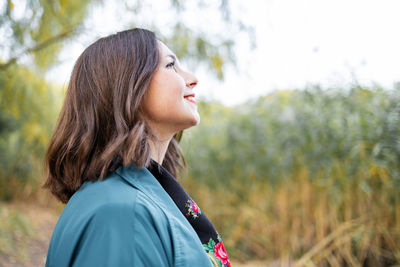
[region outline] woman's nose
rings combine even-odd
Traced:
[[[196,76],[188,72],[184,72],[185,82],[186,82],[186,86],[192,89],[193,88],[198,84],[198,80]]]

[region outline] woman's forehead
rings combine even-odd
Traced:
[[[174,56],[176,58],[175,54],[161,41],[158,41],[159,50],[160,52],[160,56],[164,58],[169,56],[170,55]]]

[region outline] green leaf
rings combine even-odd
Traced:
[[[215,242],[211,237],[208,244],[213,250],[215,246],[217,244]]]

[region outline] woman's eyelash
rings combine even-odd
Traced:
[[[165,66],[168,68],[169,67],[175,67],[175,61],[173,61]]]

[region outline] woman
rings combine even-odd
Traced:
[[[46,266],[231,266],[220,237],[209,220],[174,178],[185,165],[178,143],[183,130],[198,124],[200,120],[193,90],[198,82],[196,77],[182,69],[176,56],[150,31],[142,29],[133,29],[102,38],[88,47],[77,60],[72,73],[65,100],[46,153],[45,164],[47,179],[44,185],[62,202],[67,203],[54,230],[48,251]]]

